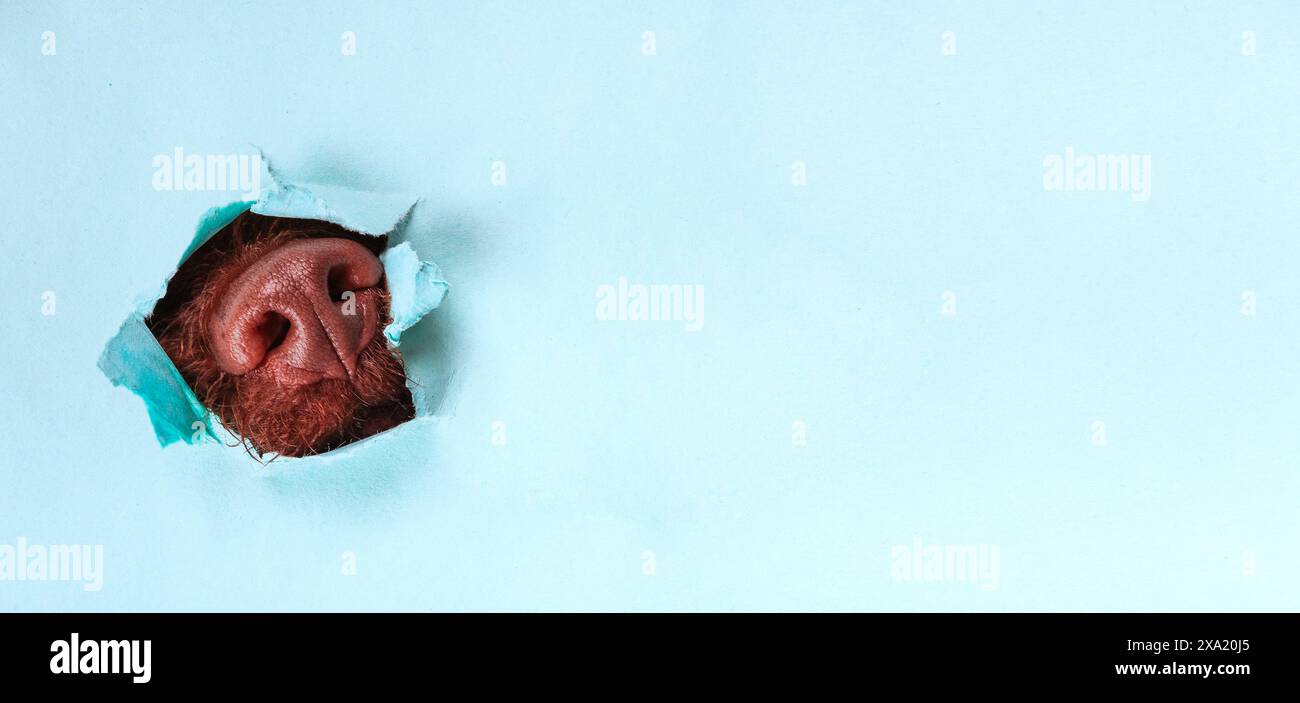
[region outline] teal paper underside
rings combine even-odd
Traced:
[[[125,387],[143,400],[156,436],[162,447],[181,440],[192,445],[216,436],[212,429],[215,419],[200,402],[144,322],[166,290],[166,280],[154,294],[139,303],[105,347],[97,365],[114,385]],[[334,186],[285,184],[275,180],[256,203],[236,202],[210,209],[200,219],[194,235],[177,264],[178,268],[203,244],[246,210],[263,215],[328,221],[362,234],[378,236],[390,233],[408,214],[415,201],[390,195],[360,192]],[[401,334],[442,303],[450,287],[434,262],[421,261],[410,244],[404,242],[380,254],[391,299],[392,322],[383,330],[386,337],[393,345],[399,344]]]

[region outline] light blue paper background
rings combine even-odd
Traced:
[[[707,3],[496,3],[291,6],[0,4],[0,142],[4,317],[0,542],[104,544],[104,589],[89,593],[73,582],[0,582],[0,610],[745,609],[988,610],[1294,610],[1300,602],[1298,423],[1300,10],[1293,2],[1195,3]],[[231,153],[251,141],[294,177],[424,197],[408,223],[418,252],[439,263],[456,292],[403,342],[404,353],[448,380],[444,417],[310,470],[258,466],[220,446],[158,448],[138,398],[103,381],[94,361],[139,293],[168,272],[199,214],[230,193],[154,192],[149,160],[160,152]],[[1125,194],[1044,192],[1041,159],[1065,150],[1153,154],[1152,200],[1135,204]],[[643,283],[698,283],[705,287],[705,327],[691,334],[675,323],[596,322],[594,289],[621,276]],[[890,549],[917,536],[934,543],[999,545],[1000,588],[891,580]],[[1241,31],[1257,32],[1258,56],[1241,56]],[[1242,290],[1258,293],[1258,315],[1240,314]],[[807,422],[807,447],[792,447],[791,422]],[[794,160],[808,163],[807,187],[789,183]],[[956,32],[958,55],[939,54],[942,31]],[[958,294],[955,318],[938,314],[945,290]],[[1092,421],[1106,421],[1108,445],[1090,444]],[[340,55],[342,32],[356,32],[357,56]],[[57,32],[57,56],[39,52],[45,30]],[[507,185],[491,184],[492,161],[508,164]],[[655,31],[657,56],[642,56],[642,32]],[[40,314],[45,290],[57,293],[57,315]],[[345,551],[356,554],[357,575],[340,575]],[[506,422],[507,444],[490,442],[495,421]]]

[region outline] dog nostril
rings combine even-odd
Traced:
[[[345,293],[350,292],[354,293],[377,285],[379,281],[375,279],[373,267],[368,266],[359,268],[351,262],[344,262],[332,266],[327,273],[327,289],[330,299],[335,302],[343,301]]]
[[[335,302],[343,301],[343,294],[351,290],[347,285],[347,280],[346,272],[340,268],[336,267],[329,272],[327,279],[327,286],[330,299]]]
[[[291,325],[290,321],[282,315],[273,311],[268,311],[257,326],[256,335],[265,343],[265,351],[264,356],[280,346],[287,336]]]

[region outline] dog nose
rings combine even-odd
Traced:
[[[217,365],[227,372],[239,376],[265,365],[282,384],[305,384],[325,378],[344,379],[355,373],[358,355],[374,336],[379,323],[375,297],[384,272],[378,258],[358,242],[341,238],[319,238],[289,241],[255,262],[233,281],[209,318],[209,338]]]

